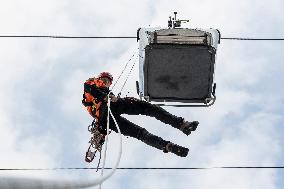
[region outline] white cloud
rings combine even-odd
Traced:
[[[1,127],[0,138],[0,149],[1,153],[0,160],[0,164],[1,168],[37,168],[52,167],[56,164],[53,161],[58,149],[57,150],[58,141],[54,140],[51,136],[55,134],[39,137],[34,136],[29,138],[21,137],[20,138],[21,130],[11,124],[14,124],[5,118],[10,117],[5,114],[6,113],[1,111],[1,116],[0,123]],[[15,171],[1,171],[1,176],[8,175],[18,175],[25,176],[30,175],[40,177],[51,175],[50,172],[31,172],[23,171],[25,172]],[[52,148],[49,147],[52,146]],[[52,151],[49,150],[52,149]]]

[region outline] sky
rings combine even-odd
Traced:
[[[64,39],[0,38],[0,168],[42,168],[65,167],[96,167],[97,161],[91,164],[84,163],[84,157],[90,136],[86,127],[93,121],[82,105],[81,101],[84,81],[103,71],[109,71],[117,78],[128,60],[138,48],[136,39]],[[172,113],[190,120],[198,120],[200,125],[197,131],[188,136],[175,129],[156,120],[145,116],[124,116],[155,134],[190,149],[188,157],[182,158],[169,153],[165,154],[135,139],[123,137],[123,150],[120,167],[204,167],[227,166],[283,166],[284,150],[283,106],[284,102],[284,91],[281,86],[284,80],[284,60],[282,54],[283,41],[237,41],[221,40],[217,53],[215,79],[217,86],[217,99],[214,105],[208,108],[165,108]],[[185,27],[194,28],[214,28],[219,29],[223,37],[284,38],[283,13],[284,2],[280,0],[223,0],[213,1],[207,0],[177,1],[161,0],[124,0],[120,1],[110,0],[101,1],[93,0],[68,1],[16,0],[0,0],[0,11],[1,35],[61,35],[84,36],[136,36],[136,32],[139,27],[167,27],[167,20],[176,10],[180,19],[191,20]],[[284,184],[283,180],[284,172],[280,169],[249,169],[236,170],[211,169],[207,170],[118,170],[101,188],[135,188],[139,189],[162,188],[166,189],[177,188],[208,189],[208,188],[277,189],[283,188]],[[89,180],[100,176],[98,171],[75,171],[1,171],[0,176],[11,176]],[[119,136],[113,132],[109,139],[106,167],[112,167],[117,157]],[[136,96],[135,81],[138,80],[138,63],[121,95]],[[124,75],[114,90],[116,94],[122,85],[126,75]]]

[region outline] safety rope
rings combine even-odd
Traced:
[[[99,167],[101,159],[101,151],[99,151],[100,155],[99,160],[97,165],[96,172],[99,170]]]
[[[101,170],[101,177],[102,179],[104,174],[104,170],[107,154],[108,136],[110,132],[109,126],[110,120],[110,118],[109,120],[111,109],[110,111],[111,103],[111,97],[110,99],[111,90],[110,90],[107,96],[107,109],[108,111],[107,118],[106,135],[102,134],[99,127],[101,126],[96,124],[96,119],[94,119],[91,125],[89,125],[88,129],[92,134],[93,135],[89,143],[91,143],[86,153],[85,160],[90,163],[91,162],[92,162],[95,156],[96,152],[99,152],[100,154],[99,160],[97,165],[96,172],[99,170],[99,166],[101,161],[102,155],[102,146],[104,143],[106,144],[104,149],[103,164]],[[120,128],[119,127],[116,121],[115,120],[116,127]],[[102,183],[103,182],[99,183],[100,189],[101,189]],[[114,120],[116,119],[114,118],[113,118]]]
[[[108,179],[114,174],[117,169],[118,165],[119,165],[122,153],[122,137],[120,129],[117,122],[115,118],[112,114],[111,110],[109,110],[119,134],[119,150],[117,158],[115,164],[110,173],[97,179],[82,180],[71,180],[55,179],[49,180],[36,178],[8,177],[0,177],[0,184],[4,183],[4,187],[9,186],[12,188],[31,189],[45,188],[62,189],[72,189],[85,188],[93,186],[99,185]]]
[[[107,150],[108,139],[109,131],[109,124],[110,118],[109,120],[110,114],[110,96],[109,98],[110,93],[109,91],[107,98],[108,100],[107,104],[108,108],[107,121],[107,134],[105,138],[105,145],[106,143],[105,147],[103,161],[103,163],[101,171],[101,177],[103,177],[105,164],[106,160]],[[102,185],[102,183],[100,183],[99,188],[100,189],[101,189]]]
[[[119,80],[126,69],[129,63],[133,58],[137,52],[136,50],[131,57],[127,62],[124,67],[119,76],[115,83],[113,85],[111,89],[112,92],[113,89],[116,85]]]
[[[125,80],[118,94],[118,96],[119,98],[121,94],[130,76],[132,72],[135,65],[136,65],[137,59],[140,55],[138,54],[135,59],[133,64]]]
[[[106,160],[107,150],[108,137],[109,131],[109,118],[110,114],[111,114],[117,126],[117,128],[119,128],[117,123],[114,117],[111,112],[110,107],[110,98],[109,96],[112,90],[115,86],[119,80],[126,69],[130,61],[131,61],[137,52],[138,55],[136,57],[134,62],[131,68],[123,85],[118,95],[118,97],[120,96],[122,91],[125,86],[128,79],[131,74],[134,67],[136,63],[138,56],[140,56],[137,51],[136,51],[127,62],[123,69],[118,78],[112,87],[109,93],[108,94],[107,98],[108,100],[107,104],[108,108],[107,121],[107,135],[105,137],[105,147],[103,161],[103,165],[101,169],[101,177],[103,177],[105,164]],[[101,157],[101,151],[98,152],[100,152],[100,156],[99,161],[97,165],[97,171],[98,171],[100,163]],[[102,185],[102,183],[100,183],[99,188],[101,189]]]

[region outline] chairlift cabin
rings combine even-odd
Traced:
[[[180,20],[171,20],[170,16],[169,28],[139,28],[137,32],[137,39],[139,42],[139,82],[137,82],[137,91],[140,97],[161,105],[184,106],[209,106],[214,104],[216,98],[215,93],[216,83],[214,83],[214,76],[215,58],[218,44],[220,43],[220,32],[215,29],[210,29],[206,30],[200,29],[196,29],[180,28]]]

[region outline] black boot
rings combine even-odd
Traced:
[[[177,155],[182,157],[186,157],[188,155],[189,149],[178,145],[170,142],[165,146],[164,151],[166,153],[171,152]]]
[[[189,122],[187,121],[183,121],[182,125],[181,125],[180,129],[183,133],[187,135],[191,134],[191,131],[195,131],[199,123],[198,121]]]
[[[188,154],[189,149],[172,143],[168,141],[163,140],[162,138],[154,135],[150,133],[145,129],[141,129],[141,130],[137,138],[147,144],[158,149],[163,150],[164,153],[170,152],[182,157],[186,157]]]

